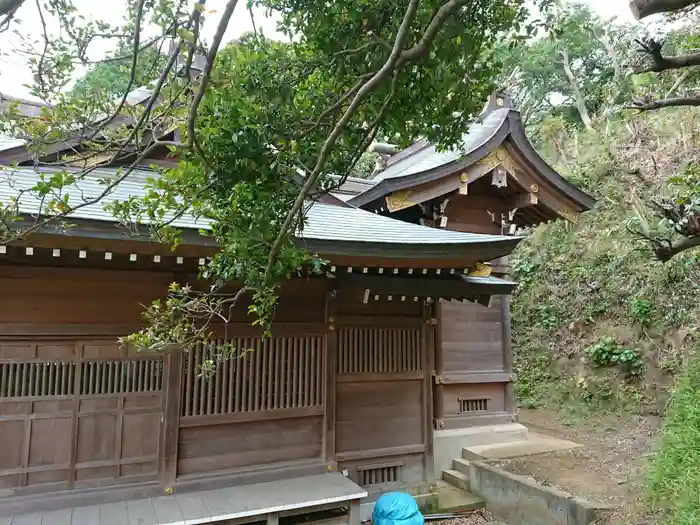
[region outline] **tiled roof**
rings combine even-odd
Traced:
[[[0,151],[4,151],[9,150],[22,145],[26,142],[20,139],[16,139],[5,135],[0,135]]]
[[[510,108],[501,108],[486,115],[482,122],[475,122],[470,124],[468,132],[464,135],[460,146],[447,151],[438,152],[434,146],[426,141],[420,141],[407,149],[406,154],[399,152],[396,156],[400,158],[393,162],[390,157],[388,167],[379,173],[371,181],[377,183],[384,180],[423,172],[456,160],[476,149],[488,141],[501,126],[508,115]]]
[[[379,215],[357,208],[315,203],[308,212],[308,221],[300,237],[305,240],[332,241],[344,241],[360,243],[431,245],[456,245],[500,243],[517,243],[518,239],[511,237],[468,233],[432,228],[408,223]],[[75,211],[70,217],[77,219],[116,222],[115,218],[103,208],[106,202],[118,200],[122,201],[146,193],[144,183],[147,178],[157,176],[157,172],[146,170],[135,170],[129,177],[114,188],[112,192],[99,203],[85,206]],[[40,173],[31,168],[6,168],[0,171],[0,202],[5,203],[20,193],[36,185],[40,180]],[[118,175],[116,168],[95,169],[88,177],[79,181],[74,189],[67,190],[70,196],[69,204],[76,205],[83,199],[88,200],[101,194],[106,187],[98,180]],[[19,199],[19,213],[37,215],[40,211],[40,201],[37,195],[25,193]],[[208,220],[185,215],[173,222],[173,226],[185,229],[199,229],[208,227]],[[51,168],[43,168],[41,172],[50,173]]]

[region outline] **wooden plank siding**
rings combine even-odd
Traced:
[[[277,335],[270,339],[244,338],[232,340],[238,355],[223,363],[211,378],[201,376],[201,365],[205,360],[215,358],[216,347],[205,348],[201,345],[187,355],[185,360],[181,406],[178,457],[178,476],[184,476],[287,461],[314,459],[321,461],[324,405],[323,374],[325,367],[325,338],[317,335],[302,337],[287,337]],[[225,341],[217,341],[218,348]]]
[[[162,409],[163,375],[162,356],[128,356],[111,340],[76,341],[0,341],[0,432],[5,446],[0,447],[0,495],[14,495],[39,491],[94,487],[158,479]]]
[[[440,321],[440,356],[435,389],[436,403],[436,427],[440,429],[457,428],[510,421],[512,405],[506,402],[506,393],[510,380],[510,370],[504,365],[507,361],[505,353],[511,349],[505,344],[504,335],[509,333],[503,329],[504,313],[501,297],[494,297],[490,308],[479,304],[448,301],[439,303]]]
[[[426,347],[422,327],[425,322],[422,303],[376,301],[370,304],[353,301],[341,301],[339,307],[338,349],[336,387],[336,459],[340,470],[371,493],[425,484],[433,465],[428,465],[428,442],[431,438],[424,430],[425,419],[430,402],[425,385]]]
[[[0,509],[33,509],[39,500],[41,510],[50,510],[56,501],[107,504],[115,498],[143,497],[171,487],[177,492],[257,482],[333,470],[347,471],[350,478],[374,493],[393,488],[424,487],[433,471],[431,449],[432,378],[435,362],[431,308],[420,301],[372,301],[365,305],[358,297],[333,290],[331,279],[300,280],[283,287],[271,338],[262,341],[244,306],[236,309],[229,325],[213,327],[220,340],[187,353],[174,348],[159,354],[136,354],[118,346],[117,338],[140,328],[143,306],[164,295],[171,280],[187,283],[194,277],[136,270],[2,266],[0,281],[6,300],[0,303],[0,451]],[[217,359],[218,345],[232,342],[237,355],[223,362],[209,378],[201,376],[203,362]],[[52,494],[51,500],[41,501],[41,494]]]

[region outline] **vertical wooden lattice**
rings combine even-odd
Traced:
[[[182,416],[184,417],[319,406],[323,406],[323,337],[319,336],[303,337],[277,337],[264,340],[257,338],[240,338],[233,340],[237,355],[221,362],[212,377],[202,377],[202,363],[215,357],[216,348],[221,346],[226,342],[218,339],[207,346],[199,345],[186,355],[183,385]]]
[[[74,392],[74,382],[76,365],[72,362],[6,362],[0,364],[0,398],[42,397],[57,396],[72,396]]]
[[[459,398],[459,413],[479,412],[483,412],[488,411],[488,405],[490,398]]]
[[[158,358],[153,359],[133,360],[92,361],[82,362],[82,374],[80,385],[76,385],[76,369],[78,365],[74,362],[0,362],[0,398],[50,397],[79,395],[84,396],[137,393],[142,392],[159,392],[163,389],[162,360]]]
[[[163,390],[162,361],[158,359],[144,359],[142,360],[125,360],[89,361],[82,363],[82,375],[80,389],[80,395],[84,396],[134,393],[145,392],[157,392]]]
[[[358,467],[359,479],[359,484],[364,487],[375,485],[379,485],[391,483],[397,483],[401,482],[401,478],[402,464],[398,463],[394,464],[380,465],[369,467]]]
[[[339,330],[338,374],[373,373],[378,372],[395,373],[421,371],[421,329],[346,328]]]

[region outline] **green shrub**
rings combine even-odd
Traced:
[[[640,375],[644,368],[644,360],[639,350],[632,348],[624,347],[615,339],[609,336],[605,336],[596,343],[584,349],[584,351],[594,366],[602,368],[605,367],[618,366],[627,378]]]
[[[630,301],[630,312],[633,320],[638,324],[646,327],[650,325],[653,319],[656,309],[654,303],[648,299],[636,297]]]
[[[696,354],[678,381],[667,410],[659,447],[653,460],[648,481],[649,496],[652,506],[658,510],[664,510],[668,516],[663,520],[664,525],[700,525],[700,354]]]

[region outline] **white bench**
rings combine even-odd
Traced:
[[[43,525],[73,525],[195,525],[225,521],[226,525],[266,520],[268,525],[278,525],[280,517],[348,507],[347,525],[360,525],[360,500],[368,495],[366,491],[339,473],[320,475],[197,492],[193,492],[140,500],[102,504],[63,510],[6,517],[0,517],[0,525]]]

